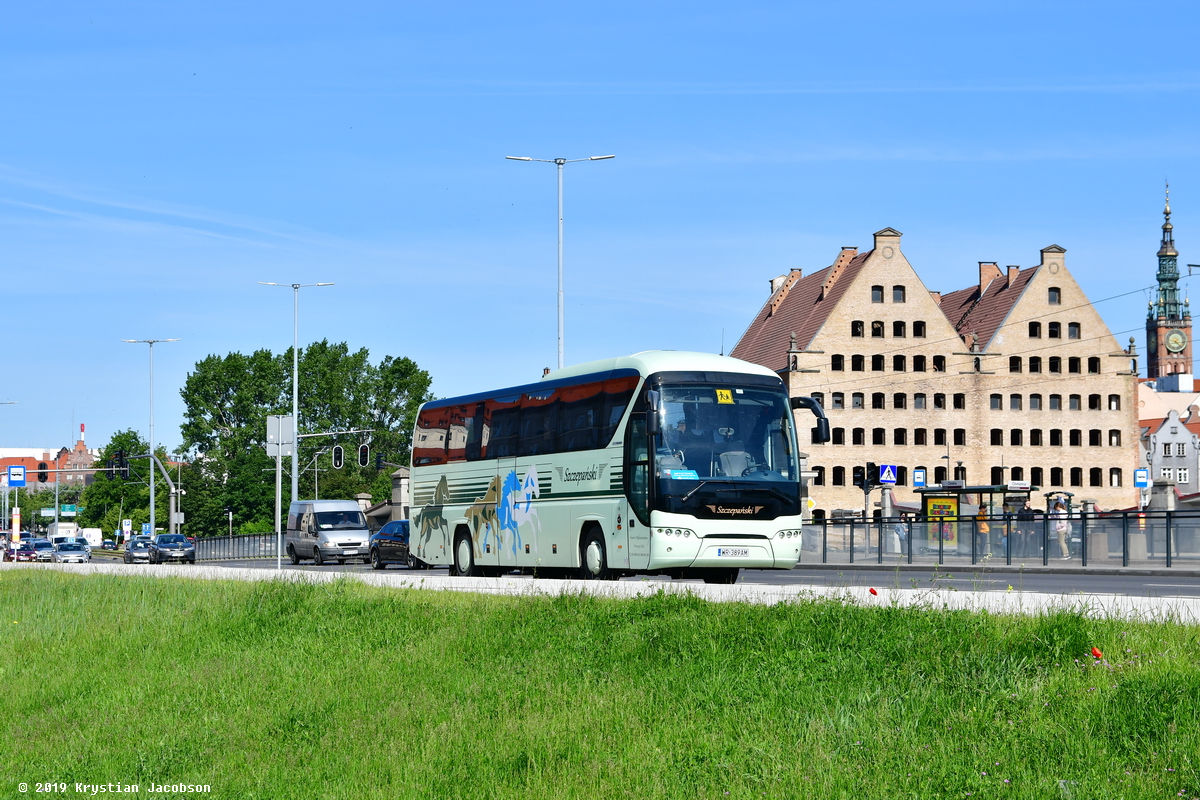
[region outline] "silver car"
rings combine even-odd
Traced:
[[[52,561],[54,547],[53,543],[46,539],[34,539],[32,543],[37,552],[37,561],[41,562],[43,561],[48,562]]]
[[[128,543],[122,560],[127,564],[143,562],[149,563],[149,542],[142,540],[136,539]]]
[[[64,542],[54,546],[52,556],[52,561],[56,563],[85,563],[90,561],[90,552],[83,544],[76,542]]]
[[[162,563],[175,560],[194,564],[196,560],[196,547],[181,534],[159,534],[153,538],[149,545],[148,554],[150,563]]]

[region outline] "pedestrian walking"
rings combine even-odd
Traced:
[[[1068,517],[1065,505],[1062,500],[1058,500],[1055,504],[1050,516],[1053,521],[1053,529],[1055,533],[1060,547],[1061,557],[1062,560],[1070,560],[1070,553],[1068,543],[1069,524]]]

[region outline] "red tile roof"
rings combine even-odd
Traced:
[[[780,371],[788,368],[787,357],[792,332],[796,334],[799,349],[807,348],[873,251],[857,254],[844,248],[835,264],[792,282],[788,282],[769,298],[733,349],[730,355]],[[787,293],[778,304],[773,302],[780,293]],[[832,277],[831,285],[826,289],[826,281]]]
[[[977,285],[943,295],[940,308],[960,335],[975,334],[977,342],[982,349],[986,347],[1008,315],[1037,271],[1037,266],[1018,272],[1010,287],[1006,275],[992,279],[981,296]]]

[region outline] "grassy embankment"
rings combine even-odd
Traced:
[[[581,598],[494,597],[373,589],[351,581],[321,586],[78,576],[32,571],[1,574],[0,739],[6,745],[0,797],[16,796],[17,781],[110,782],[153,783],[207,783],[220,798],[531,798],[1056,797],[1064,780],[1074,798],[1200,797],[1200,628],[1094,620],[1070,614],[1026,618],[809,602],[767,608],[665,596],[627,602]]]

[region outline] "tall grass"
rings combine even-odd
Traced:
[[[1145,625],[1065,614],[1029,617],[804,602],[770,607],[712,603],[667,594],[638,600],[487,596],[374,589],[352,581],[329,584],[212,582],[63,574],[29,569],[0,575],[0,735],[11,758],[0,759],[0,796],[17,796],[16,782],[138,783],[145,798],[149,783],[210,784],[220,798],[723,798],[1200,797],[1200,629],[1170,624]]]

